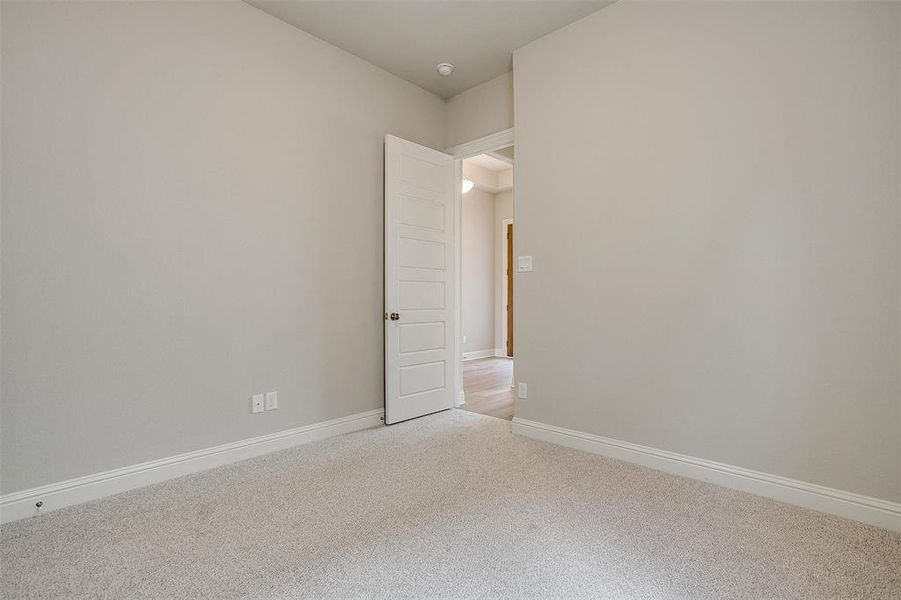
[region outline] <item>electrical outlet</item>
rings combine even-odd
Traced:
[[[527,387],[527,383],[519,382],[517,389],[517,397],[520,399],[527,399],[528,391]]]
[[[265,410],[267,411],[274,410],[278,408],[278,403],[277,392],[273,391],[274,392],[267,392],[265,395]]]
[[[264,408],[264,394],[254,394],[251,399],[251,413],[258,413],[263,412]]]

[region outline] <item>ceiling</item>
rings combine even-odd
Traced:
[[[463,179],[473,182],[475,188],[493,194],[513,189],[513,165],[511,160],[503,155],[495,153],[487,153],[463,159]]]
[[[512,168],[514,165],[494,157],[487,154],[481,154],[464,160],[465,163],[474,164],[485,169],[497,172],[498,171],[503,171]]]
[[[602,8],[615,0],[278,0],[244,0],[252,5],[307,32],[444,98],[450,97],[511,70],[513,50]],[[436,65],[443,62],[453,63],[457,69],[449,78],[437,74]]]

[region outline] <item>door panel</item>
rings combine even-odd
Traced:
[[[444,322],[435,322],[431,323],[399,324],[397,328],[399,344],[399,350],[401,354],[420,351],[440,349],[444,347],[446,332],[446,328]]]
[[[445,372],[446,366],[444,361],[439,361],[435,362],[401,367],[400,372],[400,396],[404,397],[429,391],[439,390],[445,388]]]
[[[454,267],[453,244],[454,160],[448,155],[390,135],[385,137],[385,312],[386,423],[390,424],[453,407],[453,297]]]
[[[445,219],[444,208],[442,204],[418,197],[401,195],[399,201],[399,223],[433,230],[444,231]]]
[[[398,292],[399,300],[394,304],[399,308],[407,311],[418,310],[442,310],[446,308],[446,287],[445,282],[399,281]]]
[[[429,240],[415,239],[403,237],[399,239],[399,266],[415,268],[443,270],[445,266],[445,244]]]

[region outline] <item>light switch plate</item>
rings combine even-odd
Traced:
[[[254,394],[251,399],[251,409],[252,413],[258,413],[263,412],[264,408],[264,398],[263,394]]]
[[[518,256],[518,272],[530,272],[533,270],[532,265],[532,256]]]
[[[265,410],[267,411],[274,410],[278,408],[278,403],[277,392],[273,391],[274,392],[267,392],[265,395]]]
[[[527,387],[527,383],[519,382],[517,389],[517,397],[520,399],[527,399],[528,391]]]

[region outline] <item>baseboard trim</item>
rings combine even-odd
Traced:
[[[465,352],[463,354],[463,361],[472,360],[493,357],[497,355],[498,349],[491,349],[479,350],[475,351]]]
[[[512,359],[513,357],[507,355],[506,350],[501,348],[497,348],[495,349],[494,350],[494,355],[495,357]]]
[[[186,453],[7,494],[0,496],[0,524],[29,517],[200,471],[338,435],[377,426],[383,423],[384,409],[378,409],[344,417]],[[38,501],[43,503],[39,510],[35,506]]]
[[[604,437],[514,417],[511,428],[515,434],[639,464],[659,470],[716,484],[810,509],[859,521],[894,531],[901,531],[901,504],[734,466]]]

